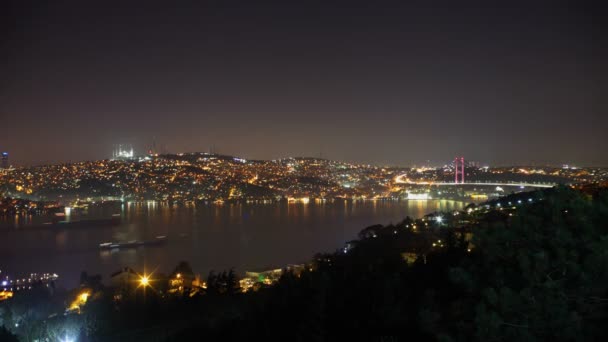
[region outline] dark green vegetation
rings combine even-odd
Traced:
[[[0,341],[7,342],[17,342],[19,341],[16,335],[13,334],[7,329],[3,327],[0,327]]]
[[[440,224],[430,216],[424,221],[407,219],[397,225],[368,227],[361,232],[360,239],[334,253],[315,256],[311,268],[299,274],[286,272],[276,285],[253,292],[241,293],[236,290],[236,280],[232,272],[213,276],[207,293],[196,295],[161,295],[150,288],[124,292],[121,301],[115,301],[110,289],[104,289],[97,279],[86,285],[97,289],[80,314],[48,320],[47,325],[68,325],[77,320],[79,341],[160,340],[178,341],[212,339],[235,340],[239,339],[320,341],[357,340],[388,341],[413,340],[466,341],[608,341],[608,191],[604,190],[586,194],[566,187],[539,192],[517,195],[474,210],[455,213],[442,213]],[[512,200],[514,209],[506,204]]]

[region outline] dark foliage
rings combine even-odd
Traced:
[[[19,341],[16,335],[13,334],[7,329],[3,326],[0,326],[0,341],[5,342],[19,342]]]

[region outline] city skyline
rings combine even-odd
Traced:
[[[163,155],[135,156],[131,150],[119,150],[111,160],[105,160],[15,169],[0,175],[1,189],[10,197],[36,199],[58,200],[64,203],[85,198],[89,201],[102,200],[134,201],[151,200],[186,202],[191,201],[230,202],[298,200],[306,203],[311,199],[333,200],[337,198],[357,200],[378,199],[420,199],[473,198],[478,199],[482,196],[497,196],[507,188],[520,191],[526,188],[549,188],[559,184],[599,184],[606,181],[608,168],[558,167],[494,167],[482,166],[475,162],[468,162],[462,157],[455,158],[451,164],[439,168],[429,167],[408,168],[398,167],[384,167],[352,164],[324,159],[304,158],[290,158],[269,161],[244,159],[236,157],[202,153]]]
[[[379,165],[405,165],[453,159],[456,154],[493,164],[608,166],[607,118],[601,95],[606,93],[606,28],[600,7],[594,3],[518,2],[505,6],[453,3],[431,8],[417,2],[386,2],[378,7],[354,0],[345,5],[314,2],[291,4],[272,1],[266,4],[196,2],[175,9],[166,3],[131,3],[113,7],[67,1],[30,7],[20,2],[8,6],[11,20],[5,27],[7,40],[2,46],[6,62],[2,64],[0,117],[4,128],[0,138],[0,150],[11,153],[11,162],[21,166],[107,158],[112,145],[120,142],[145,152],[154,140],[169,152],[208,151],[211,145],[220,153],[264,160],[293,156],[320,156],[336,160]]]
[[[453,164],[455,159],[465,158],[458,155],[452,159],[448,158],[442,160],[438,159],[429,159],[417,161],[388,162],[384,163],[380,162],[363,162],[355,160],[335,159],[325,155],[321,152],[317,155],[286,155],[271,159],[255,158],[251,158],[245,155],[237,155],[218,151],[216,146],[212,146],[206,151],[169,151],[164,147],[154,150],[144,147],[140,150],[135,150],[132,144],[114,144],[112,150],[100,158],[75,160],[70,159],[66,160],[57,160],[41,161],[37,163],[23,163],[15,164],[13,161],[13,154],[3,150],[3,168],[23,168],[38,167],[48,165],[73,164],[102,161],[107,160],[128,159],[144,161],[148,156],[173,156],[202,154],[232,157],[245,160],[254,161],[276,161],[290,159],[315,159],[328,161],[380,167],[414,168],[421,167],[441,168]],[[465,165],[478,167],[482,166],[503,167],[541,167],[564,168],[606,168],[602,165],[587,165],[568,162],[557,163],[555,162],[534,162],[526,163],[520,162],[491,164],[483,160],[473,158],[465,160]]]

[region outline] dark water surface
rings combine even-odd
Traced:
[[[180,260],[188,260],[196,272],[205,277],[210,270],[221,270],[233,267],[239,272],[281,267],[287,264],[306,262],[317,252],[331,252],[354,238],[360,230],[369,225],[395,223],[407,216],[420,217],[433,211],[461,209],[465,203],[445,200],[424,201],[383,201],[315,203],[235,204],[211,205],[173,205],[155,202],[127,203],[113,207],[91,208],[87,214],[89,218],[109,217],[113,214],[120,213],[123,221],[118,225],[80,226],[65,228],[51,226],[40,228],[40,223],[49,218],[7,218],[0,222],[0,269],[3,274],[21,275],[37,272],[57,273],[60,277],[58,285],[69,288],[77,286],[80,273],[84,269],[91,274],[101,274],[106,284],[110,274],[125,265],[140,271],[145,270],[169,273]],[[102,242],[152,239],[159,235],[165,235],[169,238],[165,245],[116,250],[100,250],[98,246]]]

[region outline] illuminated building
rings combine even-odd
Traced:
[[[407,195],[407,199],[410,200],[426,200],[430,199],[429,194],[430,193],[408,193]]]
[[[126,160],[133,159],[134,157],[134,151],[132,147],[129,150],[125,149],[123,151],[122,145],[119,145],[117,149],[113,152],[113,156],[112,159],[115,160]]]
[[[9,167],[9,156],[8,152],[2,152],[1,161],[1,168],[4,169],[8,169]]]
[[[67,309],[69,311],[76,312],[80,313],[81,308],[86,304],[92,292],[90,289],[85,289],[78,293]]]
[[[0,301],[6,300],[12,298],[13,296],[13,292],[11,291],[2,290],[4,291],[0,291]]]
[[[195,275],[190,272],[179,272],[172,274],[169,278],[169,292],[172,293],[177,292],[181,293],[183,292],[187,292],[191,290],[194,284],[199,284],[200,280]]]

